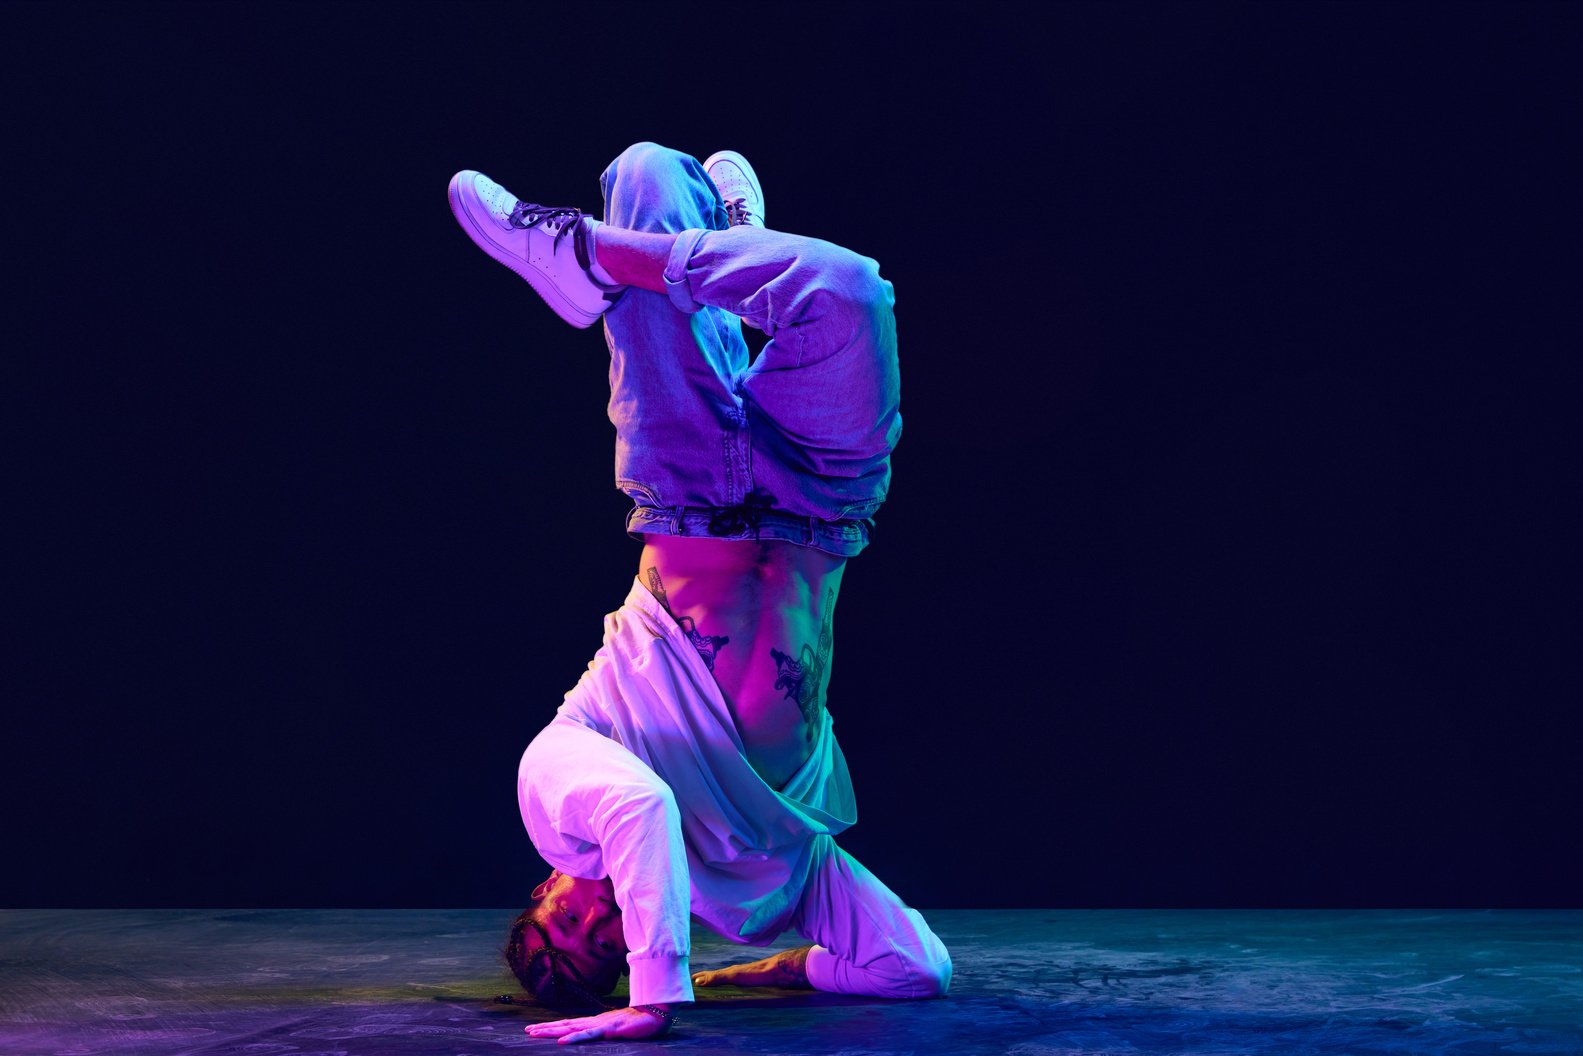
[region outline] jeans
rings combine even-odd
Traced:
[[[631,230],[680,234],[665,270],[666,294],[629,287],[603,317],[611,355],[609,416],[617,431],[616,484],[636,503],[627,520],[628,533],[786,540],[848,558],[865,548],[890,479],[890,455],[901,433],[893,290],[872,260],[827,242],[749,226],[729,227],[718,192],[696,159],[650,142],[626,149],[601,175],[606,223]],[[765,332],[770,339],[752,362],[738,319]]]

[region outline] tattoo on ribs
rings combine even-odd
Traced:
[[[785,699],[795,700],[806,722],[811,722],[818,716],[821,704],[820,689],[832,648],[832,622],[835,592],[832,587],[826,592],[824,613],[816,649],[806,644],[802,645],[797,659],[772,647],[769,652],[777,667],[774,688],[785,692]]]
[[[647,570],[648,585],[651,592],[663,607],[675,620],[699,654],[707,669],[713,672],[717,653],[719,649],[729,643],[729,636],[706,635],[698,631],[694,619],[686,616],[677,617],[671,608],[657,567],[652,567]]]
[[[669,602],[660,576],[657,567],[651,567],[647,570],[648,586],[650,591],[656,598],[667,613],[671,613]]]

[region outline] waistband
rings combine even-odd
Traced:
[[[645,534],[706,537],[727,540],[766,540],[785,541],[819,550],[843,558],[854,557],[871,542],[873,518],[830,521],[813,516],[802,516],[752,505],[725,507],[653,507],[638,505],[627,515],[627,533],[635,538]]]

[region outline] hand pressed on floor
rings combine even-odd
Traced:
[[[656,1015],[633,1007],[610,1010],[595,1016],[574,1018],[529,1025],[524,1030],[532,1038],[558,1038],[561,1045],[587,1041],[616,1039],[637,1040],[658,1036],[668,1029],[667,1021]]]

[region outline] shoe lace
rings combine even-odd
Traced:
[[[588,245],[587,225],[581,222],[586,215],[579,209],[568,207],[553,207],[519,201],[507,218],[512,227],[525,230],[537,226],[555,230],[554,247],[558,249],[560,241],[569,231],[573,233],[574,252],[579,265],[585,269],[590,267],[591,257]]]
[[[724,200],[724,207],[727,214],[729,225],[734,227],[749,224],[752,212],[744,196]]]

